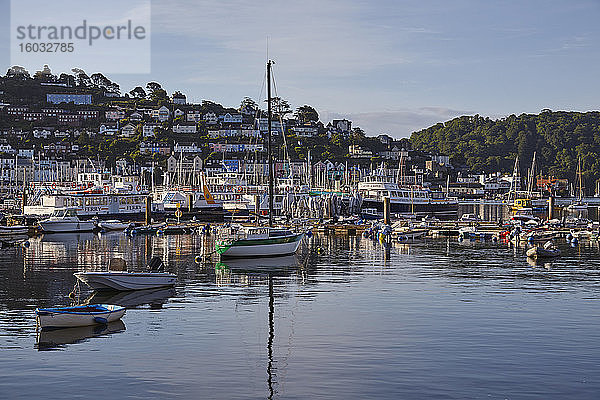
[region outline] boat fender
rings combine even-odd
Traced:
[[[310,238],[314,235],[313,234],[311,230],[307,230],[309,231],[306,231],[306,237]]]
[[[107,324],[108,322],[106,318],[100,317],[94,317],[94,322],[101,324]]]
[[[578,239],[574,237],[571,239],[571,243],[575,245],[579,244],[578,243]]]
[[[27,240],[28,241],[24,241],[22,244],[23,247],[28,248],[30,247],[30,242]]]
[[[156,233],[157,235],[158,236],[164,235],[162,234],[164,233],[163,230],[159,229],[159,231],[158,229]]]
[[[573,238],[572,234],[570,232],[568,235],[567,233],[566,239],[567,241],[571,241]]]
[[[201,264],[202,262],[202,257],[200,256],[196,256],[194,259],[195,263],[197,264]]]
[[[534,239],[531,235],[527,240],[529,244],[533,244],[534,243]]]

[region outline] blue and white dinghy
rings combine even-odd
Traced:
[[[59,328],[105,324],[121,319],[127,309],[119,305],[99,304],[93,305],[83,305],[68,307],[44,308],[35,310],[36,316],[36,324],[43,329]]]

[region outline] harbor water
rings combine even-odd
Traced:
[[[387,251],[378,243],[361,237],[316,235],[304,243],[296,256],[230,262],[197,258],[211,252],[211,238],[187,235],[131,237],[119,233],[107,235],[79,234],[56,234],[30,239],[30,246],[0,249],[0,395],[6,399],[118,398],[329,399],[477,399],[596,399],[600,391],[600,261],[597,242],[582,242],[575,247],[559,242],[563,255],[551,263],[537,265],[526,260],[523,249],[500,244],[458,241],[454,239],[424,240],[394,245]],[[76,289],[74,271],[104,267],[112,257],[123,257],[129,265],[140,270],[154,254],[163,258],[168,270],[178,275],[174,289],[113,294],[93,293],[82,286],[74,293],[83,301],[123,304],[129,308],[121,324],[35,333],[35,307],[70,305],[69,293]]]

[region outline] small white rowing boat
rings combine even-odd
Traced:
[[[115,305],[99,304],[93,305],[85,305],[69,307],[44,308],[35,310],[37,325],[43,329],[85,326],[100,324],[106,324],[120,319],[125,313],[125,307]]]
[[[99,228],[105,231],[113,231],[124,230],[130,226],[132,224],[128,223],[122,222],[118,220],[108,220],[104,221],[101,221],[97,224]]]

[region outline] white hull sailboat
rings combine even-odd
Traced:
[[[215,250],[221,257],[228,258],[241,258],[282,256],[294,254],[297,250],[305,233],[296,233],[284,228],[273,228],[274,206],[274,170],[271,147],[271,134],[272,130],[271,121],[272,114],[271,109],[271,66],[273,62],[270,59],[267,63],[267,97],[268,113],[267,153],[269,169],[269,182],[268,201],[269,211],[268,215],[269,221],[269,227],[256,227],[239,229],[234,232],[232,236],[223,238],[217,241],[215,245]]]
[[[265,234],[261,235],[257,234],[251,234],[246,238],[242,238],[219,241],[216,245],[216,251],[223,257],[239,258],[248,257],[268,257],[288,255],[294,254],[297,250],[304,235],[303,233],[298,234],[288,231],[284,234],[280,235],[270,235],[269,233],[280,230],[265,228],[254,228],[260,230],[268,230]]]

